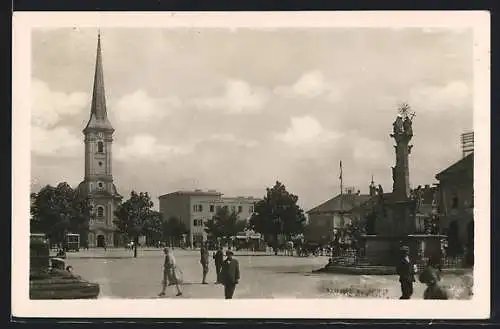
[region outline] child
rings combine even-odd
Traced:
[[[438,282],[440,281],[440,269],[436,262],[430,259],[427,266],[419,276],[419,281],[427,285],[427,287],[424,293],[424,299],[436,299],[445,300],[449,299],[448,294],[445,288],[441,286]]]

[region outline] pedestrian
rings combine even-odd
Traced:
[[[216,269],[216,273],[217,279],[216,283],[219,284],[221,283],[221,270],[224,259],[224,257],[222,247],[219,246],[213,257]]]
[[[167,247],[163,249],[165,256],[162,285],[162,289],[159,296],[165,296],[165,292],[167,285],[175,285],[177,290],[176,296],[181,296],[182,292],[180,288],[180,284],[182,279],[180,270],[177,266],[175,258],[172,251]]]
[[[208,284],[206,280],[207,275],[209,271],[209,253],[208,248],[206,244],[201,245],[200,254],[200,261],[202,268],[202,284]]]
[[[441,279],[439,263],[431,258],[428,263],[426,267],[419,276],[419,281],[427,285],[427,287],[424,293],[424,299],[434,299],[445,300],[449,299],[447,290],[439,284]]]
[[[402,246],[400,250],[401,252],[401,257],[399,263],[397,267],[397,273],[399,276],[399,281],[401,285],[402,297],[401,295],[400,299],[410,299],[413,293],[413,282],[415,282],[415,268],[410,259],[409,254],[409,246]]]
[[[226,253],[227,259],[223,262],[221,270],[221,280],[224,286],[225,299],[232,299],[236,286],[240,279],[240,275],[239,264],[237,260],[233,258],[233,252],[229,249]]]

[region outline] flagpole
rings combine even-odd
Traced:
[[[342,162],[340,159],[340,178],[339,176],[340,182],[340,221],[340,225],[342,226],[344,225],[343,212],[343,173]]]

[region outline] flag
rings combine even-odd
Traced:
[[[340,161],[340,170],[339,179],[342,180],[342,161]]]

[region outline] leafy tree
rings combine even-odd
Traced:
[[[154,205],[148,193],[132,191],[129,199],[120,205],[115,211],[116,220],[114,222],[117,228],[120,232],[125,234],[134,241],[134,257],[137,257],[137,248],[140,236],[157,229],[159,221],[161,220],[161,215],[159,212],[152,210],[153,205]]]
[[[226,241],[237,235],[238,232],[244,231],[247,225],[246,220],[240,220],[235,211],[231,212],[225,207],[221,207],[217,212],[212,218],[205,223],[205,232],[215,239],[220,238]]]
[[[146,240],[149,245],[154,245],[158,242],[162,240],[163,236],[163,231],[164,221],[161,213],[152,212],[156,215],[147,217],[144,223],[144,234],[146,234],[147,238]]]
[[[62,182],[55,187],[48,185],[44,187],[37,193],[30,194],[31,203],[30,212],[31,214],[30,227],[31,232],[36,232],[45,233],[49,238],[51,242],[56,244],[65,242],[65,237],[66,233],[79,233],[81,236],[81,241],[86,241],[88,230],[89,220],[93,216],[91,203],[89,198],[85,196],[79,195],[77,190],[73,189],[68,183]]]
[[[167,220],[163,222],[162,231],[163,238],[170,241],[171,244],[177,245],[181,239],[183,235],[188,233],[189,231],[185,224],[178,218],[173,216]]]
[[[266,189],[266,194],[262,200],[256,203],[254,213],[250,219],[250,227],[255,231],[264,235],[268,241],[270,240],[277,244],[279,234],[284,236],[289,240],[292,235],[304,232],[305,217],[304,212],[297,204],[299,197],[287,191],[285,186],[281,182],[277,181],[273,187]]]

